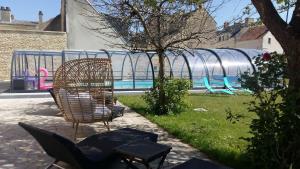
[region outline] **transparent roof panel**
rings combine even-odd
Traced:
[[[182,54],[178,53],[174,51],[167,51],[166,54],[168,57],[170,61],[172,70],[172,74],[174,78],[181,78],[188,79],[190,78],[188,68],[188,66]]]
[[[205,68],[205,74],[202,74],[201,79],[202,77],[202,83],[203,83],[203,77],[205,77],[206,76],[209,80],[211,85],[213,86],[222,87],[223,85],[222,80],[220,83],[220,78],[221,80],[224,76],[224,75],[221,63],[220,62],[215,54],[209,50],[201,49],[197,49],[196,48],[195,53],[200,59],[203,63],[203,68]],[[204,84],[200,84],[203,86],[204,86]],[[202,66],[200,65],[199,65],[200,67]]]
[[[155,77],[158,77],[159,69],[159,59],[158,55],[154,53],[150,53],[150,55],[153,66],[154,73]],[[172,75],[171,61],[170,60],[172,56],[170,56],[169,58],[167,54],[166,57],[164,59],[164,64],[165,76],[167,77],[171,77]]]
[[[159,68],[159,56],[154,52],[139,52],[133,53],[126,51],[110,51],[108,52],[100,50],[98,51],[62,51],[58,52],[46,51],[15,51],[12,59],[11,70],[12,86],[15,80],[23,79],[27,82],[34,83],[35,89],[37,83],[41,78],[46,79],[46,83],[52,83],[54,74],[59,66],[64,62],[75,59],[88,58],[111,58],[112,62],[115,89],[144,89],[153,87],[153,82],[155,78],[158,78]],[[240,87],[238,80],[241,74],[246,71],[253,72],[254,66],[251,62],[253,63],[253,58],[261,55],[264,52],[254,49],[188,49],[186,50],[171,50],[166,52],[164,57],[165,73],[166,77],[171,77],[185,79],[191,79],[193,83],[193,88],[204,88],[204,77],[208,78],[209,82],[212,87],[224,87],[224,78],[226,75],[232,86]],[[45,68],[49,75],[45,78],[45,73],[40,71],[40,68]]]
[[[226,76],[230,79],[236,79],[236,81],[238,77],[245,72],[252,72],[252,66],[250,62],[246,56],[240,52],[234,50],[226,49],[214,49],[214,50],[219,56],[221,60],[226,72]]]
[[[110,53],[111,57],[113,70],[114,81],[114,85],[116,89],[133,89],[134,87],[133,78],[134,80],[134,64],[132,58],[130,54],[126,52],[112,52]]]
[[[132,58],[133,64],[134,78],[135,76],[134,82],[134,86],[136,89],[143,88],[148,88],[152,87],[153,83],[153,79],[154,79],[152,71],[152,66],[150,56],[146,53],[133,53],[135,54],[130,54],[131,58]]]
[[[245,54],[249,56],[249,57],[252,61],[253,65],[254,64],[255,58],[261,56],[263,53],[263,51],[255,49],[235,49],[238,50],[245,53]]]

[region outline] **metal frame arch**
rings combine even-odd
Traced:
[[[99,51],[101,51],[105,53],[109,59],[111,59],[111,55],[110,54],[107,50],[103,49],[99,49]]]
[[[153,64],[151,58],[152,57],[150,57],[148,52],[145,52],[149,60],[152,71],[152,75],[153,87],[155,86],[155,76]],[[148,65],[147,67],[147,75],[148,73]]]
[[[40,70],[38,73],[38,85],[37,89],[40,90]],[[41,52],[39,52],[38,57],[38,70],[40,67],[40,62]]]
[[[197,62],[199,58],[202,62],[205,68],[205,72],[207,77],[209,78],[209,73],[207,65],[205,60],[197,50],[194,52],[196,52],[198,57],[197,58]],[[196,57],[195,54],[194,54],[187,50],[184,51],[186,51],[192,55]]]
[[[172,66],[170,61],[166,54],[164,52],[163,56],[164,54],[164,57],[166,57],[168,61],[170,68],[170,77],[174,76],[173,75]],[[155,55],[156,54],[158,53],[153,53],[151,57],[151,62],[152,60],[152,59]]]
[[[121,78],[123,81],[123,78],[124,64],[127,57],[128,56],[130,60],[132,73],[133,83],[133,89],[135,89],[135,74],[133,66],[132,59],[129,53],[130,52],[126,52],[125,56],[123,60],[121,72]]]
[[[11,70],[10,74],[11,78],[10,85],[10,91],[13,91],[13,80],[14,82],[13,78],[14,74],[13,76],[13,69],[15,68],[16,70],[16,64],[14,67],[14,63],[16,63],[15,57],[16,59],[16,53],[18,52],[14,51],[13,54],[11,62]]]
[[[150,61],[150,63],[148,63],[147,68],[147,75],[148,77],[148,73],[149,65],[150,65],[152,69],[153,79],[155,80],[154,66],[153,65],[152,58],[155,53],[152,53],[152,56],[150,53],[146,52],[148,57]]]
[[[242,53],[245,57],[246,55],[246,57],[250,63],[252,67],[254,72],[256,72],[256,70],[255,66],[252,61],[250,56],[244,51],[240,49],[232,48],[222,48],[225,49],[236,51]]]
[[[172,67],[173,67],[175,62],[179,55],[176,55],[172,63]]]
[[[166,57],[169,64],[170,70],[170,77],[173,77],[173,68],[171,62],[169,58],[164,51],[163,55],[165,59]]]
[[[183,56],[184,59],[187,65],[188,69],[191,82],[193,81],[193,78],[190,65],[186,56],[182,51],[180,54],[182,56]],[[174,51],[173,50],[169,50],[173,53],[174,55]],[[179,56],[179,53],[178,54]]]
[[[150,62],[147,66],[147,78],[148,76],[148,72],[149,64],[150,64],[152,71],[152,80],[153,82],[152,85],[153,83],[152,87],[154,87],[155,79],[155,77],[153,65],[149,55],[147,52],[141,51],[142,52],[138,52],[134,54],[138,54],[137,58],[135,62],[134,69],[135,74],[136,74],[137,64],[141,56],[144,57],[146,56],[142,56],[145,54],[149,61]]]
[[[137,58],[134,65],[134,71],[136,74],[137,64],[138,62],[140,57],[142,54],[142,52],[138,52],[134,54],[138,54]]]
[[[179,54],[175,55],[174,52],[170,51],[168,52],[171,52],[175,57],[172,62],[172,71],[174,67],[174,65],[176,61],[179,56]],[[184,62],[181,67],[181,75],[180,75],[182,78],[182,71],[184,66]],[[173,76],[174,78],[174,74],[173,72]]]
[[[77,59],[81,59],[81,55],[85,55],[87,56],[85,57],[89,58],[88,54],[86,50],[82,51],[80,51],[80,52]],[[83,53],[84,54],[82,54],[82,53]]]
[[[89,58],[89,54],[88,51],[85,50],[84,52],[86,56],[86,58]]]
[[[65,61],[65,50],[63,50],[61,54],[62,57],[61,61],[61,65],[63,65]]]
[[[112,62],[110,53],[106,50],[104,49],[100,49],[98,50],[104,52],[107,56],[107,57],[110,61],[111,71],[112,81],[112,85],[114,89],[115,86],[114,79],[114,75],[112,67]],[[113,96],[114,98],[114,94],[113,92]],[[95,57],[97,56],[96,54]]]
[[[220,64],[223,72],[223,76],[226,77],[227,75],[227,74],[222,61],[219,55],[214,51],[210,49],[200,48],[195,48],[197,49],[207,51],[211,53],[215,56],[216,56],[216,57]]]

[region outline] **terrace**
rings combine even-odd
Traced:
[[[66,122],[59,114],[59,111],[52,98],[35,98],[31,99],[27,98],[13,98],[8,99],[0,98],[0,111],[1,115],[0,124],[0,142],[2,143],[0,146],[0,154],[1,158],[0,163],[0,168],[6,169],[21,168],[31,169],[36,168],[45,168],[53,159],[46,155],[37,142],[25,131],[16,124],[19,122],[24,122],[34,126],[60,134],[68,138],[72,139],[74,131],[70,123]],[[115,119],[111,124],[112,130],[125,127],[133,128],[145,131],[153,132],[159,135],[159,142],[173,147],[172,151],[167,157],[165,164],[166,167],[170,167],[188,160],[192,157],[197,157],[203,159],[207,159],[207,156],[188,145],[173,137],[161,128],[140,115],[129,109],[126,109],[126,113],[123,117]],[[92,124],[85,124],[80,127],[78,131],[78,140],[97,133],[105,132],[105,130],[102,123],[94,123]]]
[[[38,168],[46,166],[54,160],[46,155],[37,142],[16,124],[23,122],[39,128],[55,132],[72,140],[74,132],[71,123],[65,121],[53,99],[46,90],[45,86],[52,86],[56,70],[60,65],[76,59],[93,58],[111,58],[114,88],[120,101],[127,106],[124,116],[114,119],[110,124],[112,131],[126,127],[154,133],[159,135],[159,143],[170,145],[173,149],[168,155],[164,164],[164,168],[171,168],[194,157],[213,163],[220,163],[236,168],[244,167],[243,155],[246,145],[240,138],[245,136],[248,131],[247,125],[235,126],[226,120],[226,112],[227,108],[233,108],[237,111],[243,111],[246,116],[247,112],[242,104],[251,100],[251,96],[237,94],[233,96],[208,94],[190,94],[189,101],[192,107],[180,115],[156,117],[145,113],[146,105],[139,95],[131,95],[142,92],[153,87],[154,81],[158,76],[158,59],[156,53],[133,53],[122,51],[64,51],[60,52],[42,51],[16,51],[13,56],[11,68],[11,84],[5,83],[1,89],[2,92],[14,92],[0,94],[1,104],[0,112],[3,117],[0,121],[0,140],[5,143],[0,146],[2,160],[0,162],[2,168]],[[193,83],[191,93],[200,93],[227,90],[231,92],[233,88],[241,89],[238,78],[242,72],[247,71],[253,72],[255,68],[251,59],[262,52],[257,50],[235,49],[193,49],[184,51],[168,51],[165,58],[167,75],[174,78],[188,79]],[[76,142],[95,134],[102,133],[106,131],[102,123],[82,124],[78,130]],[[199,112],[193,110],[200,107],[209,110],[206,112]],[[79,84],[85,87],[98,84]],[[204,78],[208,80],[210,87],[206,86]],[[254,116],[251,115],[245,122],[249,122]],[[69,168],[68,164],[59,164]],[[222,99],[229,100],[225,103]],[[215,109],[214,105],[220,105]],[[115,168],[122,168],[120,165]],[[202,100],[199,105],[198,100]]]

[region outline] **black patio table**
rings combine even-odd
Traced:
[[[127,169],[129,167],[134,169],[138,169],[138,167],[133,164],[133,162],[137,162],[142,164],[146,166],[147,169],[150,169],[150,163],[155,160],[161,158],[161,159],[158,165],[157,169],[161,168],[167,155],[173,147],[169,147],[171,146],[156,143],[149,141],[145,140],[147,141],[136,141],[126,144],[120,146],[115,148],[115,151],[120,154],[121,157],[127,165]]]

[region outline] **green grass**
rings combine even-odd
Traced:
[[[252,96],[243,95],[233,96],[198,94],[193,94],[188,97],[188,102],[192,105],[188,110],[177,115],[170,115],[158,116],[151,114],[146,114],[146,105],[141,96],[120,96],[119,100],[123,103],[163,128],[176,137],[189,144],[210,156],[213,159],[237,169],[244,169],[251,168],[248,161],[249,161],[245,155],[245,151],[247,146],[247,142],[240,138],[249,136],[249,124],[256,114],[247,112],[247,105],[243,104],[252,100]],[[226,120],[226,110],[230,109],[234,113],[238,113],[246,117],[234,124]],[[207,109],[207,112],[197,112],[192,109],[200,107]]]

